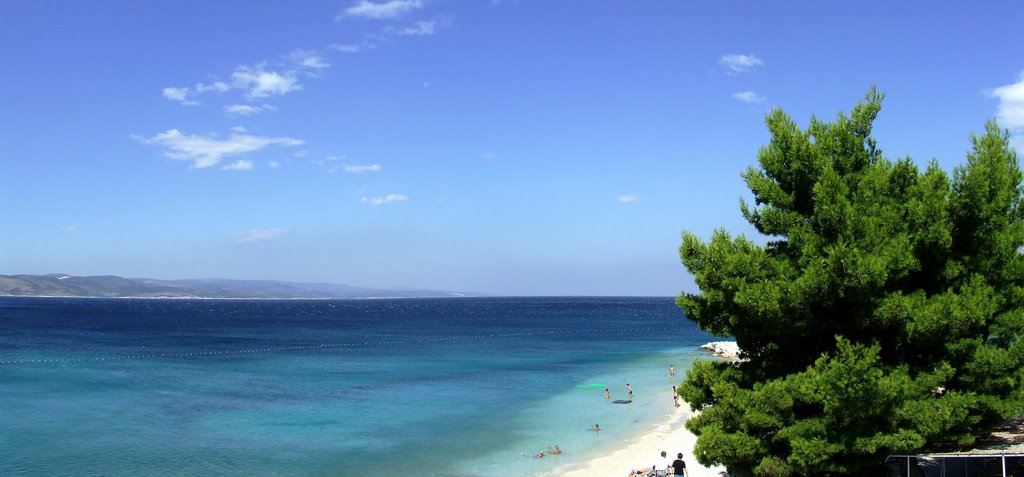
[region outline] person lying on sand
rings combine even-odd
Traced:
[[[660,475],[653,466],[648,468],[637,470],[632,470],[628,476],[629,477],[647,477],[652,475],[665,476],[665,471],[661,471]]]

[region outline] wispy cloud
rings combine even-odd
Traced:
[[[198,105],[201,103],[191,97],[209,92],[223,93],[229,90],[230,86],[222,82],[216,82],[211,84],[197,83],[193,88],[185,87],[168,87],[163,89],[162,94],[166,99],[179,102],[183,105],[190,106]]]
[[[189,88],[185,87],[168,87],[163,89],[162,94],[166,99],[179,102],[185,105],[195,105],[199,103],[188,99],[188,97],[191,92]]]
[[[385,33],[393,35],[404,36],[421,36],[432,35],[436,32],[437,22],[435,21],[417,21],[412,25],[400,28],[391,27],[385,28]]]
[[[743,73],[764,65],[764,62],[753,54],[729,54],[721,57],[719,63],[724,66],[729,74],[736,74]]]
[[[737,92],[730,95],[737,100],[749,104],[757,104],[765,102],[765,98],[757,94],[753,91],[747,91]]]
[[[617,197],[617,201],[624,204],[633,203],[639,201],[639,196],[635,194],[628,194]]]
[[[220,169],[227,171],[245,171],[252,170],[254,166],[252,161],[248,160],[239,160],[235,162],[224,166]]]
[[[272,228],[267,230],[250,230],[236,235],[235,241],[238,243],[247,244],[255,243],[274,239],[279,237],[289,230],[286,228]]]
[[[228,137],[223,139],[213,136],[187,135],[174,128],[148,138],[137,136],[132,137],[144,144],[160,146],[164,148],[163,156],[177,160],[192,161],[192,168],[205,168],[217,165],[225,157],[241,155],[261,150],[272,145],[285,146],[300,146],[304,141],[288,137],[263,137],[245,134],[234,133]]]
[[[999,103],[997,107],[996,117],[1000,126],[1009,130],[1011,134],[1011,142],[1018,153],[1024,154],[1024,72],[1021,72],[1018,82],[995,88],[988,92],[990,96],[998,99]]]
[[[376,48],[376,44],[365,40],[359,43],[347,44],[332,44],[329,48],[336,51],[344,53],[355,53],[367,50],[371,50]]]
[[[277,108],[268,104],[257,105],[239,104],[233,104],[229,105],[225,105],[223,108],[225,114],[232,117],[237,116],[249,116],[261,113],[267,111],[276,111]]]
[[[297,67],[315,70],[324,69],[330,67],[330,64],[325,61],[321,55],[317,52],[299,49],[300,50],[294,50],[288,55],[288,59],[292,61]]]
[[[385,19],[396,18],[411,12],[424,6],[422,0],[390,0],[382,2],[374,2],[367,0],[360,0],[345,9],[344,13],[337,16],[335,20],[339,20],[348,17],[372,19]]]
[[[267,71],[262,63],[254,66],[244,65],[238,67],[232,74],[235,87],[246,90],[248,98],[253,99],[285,94],[294,91],[301,90],[302,86],[298,81],[295,72],[289,71],[282,73],[275,71]]]
[[[353,174],[360,174],[366,172],[378,172],[381,170],[381,166],[378,164],[372,164],[370,165],[346,165],[344,168],[345,172]]]
[[[211,84],[206,84],[200,83],[196,84],[195,89],[196,93],[204,93],[212,91],[220,93],[224,93],[230,90],[230,86],[226,83],[222,82],[215,82]]]
[[[234,90],[242,90],[248,100],[260,99],[300,90],[304,87],[299,82],[298,75],[304,75],[310,77],[317,77],[320,71],[331,66],[318,51],[295,49],[276,63],[277,69],[268,67],[268,62],[263,62],[252,65],[239,65],[231,73],[231,82],[217,81],[208,84],[198,83],[191,87],[166,87],[162,91],[164,98],[189,106],[201,104],[195,97],[212,92],[222,94]],[[258,110],[251,108],[247,112],[237,111],[231,113],[240,115],[255,114]]]
[[[389,194],[389,195],[381,197],[374,198],[362,197],[361,202],[376,206],[377,206],[389,203],[406,201],[409,200],[409,197],[403,194]]]
[[[80,229],[77,225],[57,225],[57,228],[62,231],[71,233],[76,232]]]

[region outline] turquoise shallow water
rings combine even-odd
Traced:
[[[668,298],[514,298],[354,301],[264,301],[24,299],[0,299],[0,388],[5,399],[0,411],[0,475],[372,475],[380,471],[437,476],[540,476],[620,444],[627,437],[650,428],[671,400],[670,387],[683,376],[699,345],[713,338],[695,329]],[[636,397],[631,405],[608,404],[601,389],[584,385],[608,384],[615,399],[624,397],[626,382],[632,383]],[[552,460],[523,457],[557,442],[566,452]],[[666,376],[669,363],[677,365],[676,381]],[[602,433],[585,431],[600,422]]]

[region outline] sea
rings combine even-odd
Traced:
[[[672,298],[459,298],[357,300],[239,300],[34,298],[0,298],[0,476],[353,476],[406,475],[452,477],[552,476],[621,447],[655,428],[672,410],[671,387],[680,383],[694,359],[707,356],[698,346],[716,339],[687,320]],[[533,457],[557,444],[562,454]]]

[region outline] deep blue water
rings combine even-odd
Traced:
[[[670,298],[491,298],[334,301],[276,300],[169,300],[1,298],[0,315],[0,475],[376,475],[376,469],[419,475],[544,475],[620,443],[623,437],[645,431],[669,399],[668,389],[682,378],[699,345],[713,339],[686,320]],[[627,381],[637,393],[633,405],[610,405],[603,397],[603,384],[621,399]],[[545,461],[521,457],[556,442],[568,452]],[[605,431],[599,434],[584,429],[599,421]],[[676,378],[666,377],[669,363],[679,370]]]

